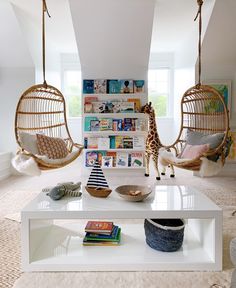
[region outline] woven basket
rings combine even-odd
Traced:
[[[167,252],[172,252],[176,251],[180,249],[182,245],[184,236],[184,229],[185,225],[184,220],[180,219],[145,219],[144,226],[146,238],[146,243],[152,248],[156,250]]]

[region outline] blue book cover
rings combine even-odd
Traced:
[[[98,120],[98,118],[96,117],[85,117],[84,120],[84,131],[91,131],[91,120],[96,121],[94,120]]]
[[[120,80],[114,79],[112,80],[107,80],[107,93],[112,94],[116,94],[120,93],[121,89],[121,85]]]
[[[145,90],[144,85],[145,81],[143,80],[134,80],[134,93],[142,93],[146,92],[143,90]]]
[[[94,94],[94,80],[92,80],[84,79],[83,82],[83,93],[86,94]]]
[[[110,140],[110,149],[115,149],[116,147],[116,143],[115,136],[109,136]]]

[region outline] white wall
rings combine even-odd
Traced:
[[[28,88],[34,84],[34,68],[25,67],[13,68],[6,68],[0,67],[0,103],[1,101],[0,110],[0,123],[3,134],[0,141],[0,152],[16,152],[16,145],[14,129],[14,123],[16,107],[19,99],[22,93]]]
[[[203,43],[202,68],[202,80],[232,80],[232,96],[231,119],[231,124],[236,127],[236,56],[236,35],[234,30],[236,26],[236,19],[235,15],[236,7],[236,0],[216,0],[216,2],[208,27],[207,31],[205,35]]]

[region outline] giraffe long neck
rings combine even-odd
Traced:
[[[158,146],[163,146],[160,140],[159,135],[157,131],[157,128],[155,116],[154,110],[153,112],[149,114],[149,125],[148,138],[147,138],[149,143],[153,141],[155,141],[156,142]]]
[[[150,133],[152,131],[157,134],[157,129],[155,117],[155,113],[154,112],[150,114],[149,117],[149,129]]]

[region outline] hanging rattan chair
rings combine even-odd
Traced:
[[[46,170],[64,167],[76,159],[81,153],[83,146],[79,144],[74,143],[70,135],[67,124],[65,100],[61,92],[56,88],[46,83],[45,76],[45,24],[44,15],[46,11],[48,13],[45,0],[42,0],[43,5],[42,22],[43,61],[43,76],[44,80],[43,84],[35,85],[24,92],[19,101],[17,106],[15,118],[15,134],[16,140],[20,148],[18,153],[34,158],[41,170]],[[69,154],[65,159],[61,159],[57,161],[50,160],[49,162],[39,155],[35,155],[30,151],[26,150],[21,138],[21,132],[25,132],[31,134],[35,134],[39,133],[47,136],[63,138],[65,140]]]
[[[188,129],[206,134],[225,133],[221,143],[216,148],[211,150],[195,159],[180,162],[175,160],[165,159],[166,162],[180,168],[182,168],[194,171],[199,171],[201,166],[202,156],[212,160],[221,157],[223,165],[225,159],[228,142],[229,126],[229,114],[222,95],[215,89],[210,86],[201,84],[201,42],[202,20],[202,10],[203,0],[197,0],[199,7],[195,21],[199,16],[199,32],[198,53],[199,51],[198,60],[198,74],[199,80],[197,85],[187,90],[184,94],[181,101],[181,116],[182,120],[180,131],[177,140],[171,145],[165,148],[169,149],[174,148],[177,157],[180,155],[184,148],[186,140],[185,141],[186,133]]]
[[[168,163],[178,167],[195,171],[199,171],[202,162],[200,158],[202,157],[215,158],[217,155],[222,157],[222,161],[224,162],[225,149],[227,141],[229,129],[229,118],[227,109],[223,97],[216,90],[209,86],[202,85],[199,87],[195,86],[187,90],[184,94],[181,101],[181,128],[177,140],[172,145],[166,148],[172,148],[175,150],[177,158],[180,155],[184,148],[185,144],[186,133],[188,129],[206,134],[225,133],[221,143],[217,148],[210,150],[206,153],[195,159],[180,163],[172,162]]]

